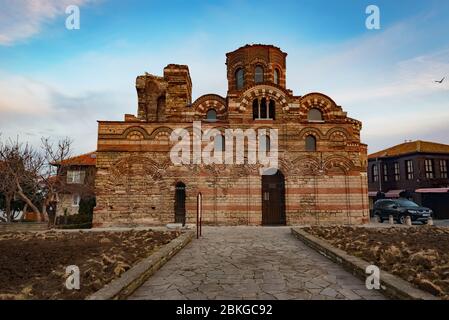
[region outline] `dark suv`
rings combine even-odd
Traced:
[[[410,216],[412,221],[419,221],[426,225],[429,218],[433,216],[433,212],[430,208],[422,207],[412,201],[406,199],[400,198],[402,199],[382,199],[375,202],[373,212],[374,217],[378,219],[378,221],[382,223],[384,220],[388,220],[391,214],[395,220],[402,224],[405,224],[407,216]]]

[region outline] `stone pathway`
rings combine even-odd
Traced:
[[[133,294],[129,299],[149,299],[156,300],[185,299],[193,300],[206,299],[228,300],[235,299],[386,299],[379,292],[367,290],[363,282],[305,245],[290,233],[290,227],[205,227],[203,231],[204,237],[199,240],[194,240],[169,261]]]

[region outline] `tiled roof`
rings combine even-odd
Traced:
[[[434,153],[449,154],[449,145],[431,142],[418,140],[411,142],[406,142],[392,147],[369,155],[368,158],[370,159],[386,157],[391,157],[415,153]]]
[[[62,161],[61,164],[65,166],[95,166],[96,164],[96,152],[91,152],[89,153],[73,157]]]

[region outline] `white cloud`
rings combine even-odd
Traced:
[[[59,16],[65,14],[65,9],[70,5],[76,5],[81,6],[95,0],[0,0],[0,6],[2,9],[0,12],[0,45],[13,45],[18,42],[34,36],[40,32],[45,24],[55,19]]]
[[[113,88],[108,91],[90,91],[76,92],[68,90],[62,90],[39,80],[6,73],[0,72],[1,79],[0,84],[0,133],[2,138],[18,137],[23,141],[27,141],[38,147],[40,143],[40,137],[49,136],[56,138],[68,136],[74,139],[75,152],[80,153],[95,150],[97,131],[97,119],[113,119],[117,113],[123,117],[122,110],[127,100],[122,94],[115,92]]]
[[[389,72],[385,72],[383,82],[371,84],[366,77],[361,85],[356,86],[350,92],[346,89],[336,93],[346,103],[354,104],[369,99],[376,99],[403,96],[412,95],[423,95],[436,94],[449,91],[449,87],[447,83],[437,84],[434,80],[441,80],[445,75],[448,80],[449,70],[449,49],[445,49],[435,53],[424,55],[401,61],[391,67]]]
[[[0,112],[4,118],[9,114],[26,114],[30,115],[47,114],[50,110],[50,106],[51,88],[37,81],[16,75],[8,75],[4,73],[0,73]]]

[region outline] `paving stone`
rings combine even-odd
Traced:
[[[287,227],[203,227],[204,238],[198,240],[194,240],[169,261],[132,295],[129,299],[187,299],[191,300],[208,299],[261,299],[266,300],[283,299],[386,299],[380,292],[367,290],[363,282],[346,271],[340,266],[322,256],[295,238]]]
[[[331,288],[327,288],[323,289],[320,293],[320,294],[330,297],[335,298],[338,294],[338,292]]]
[[[208,297],[204,294],[198,291],[194,291],[196,292],[190,292],[184,295],[188,300],[206,300],[207,298]]]

